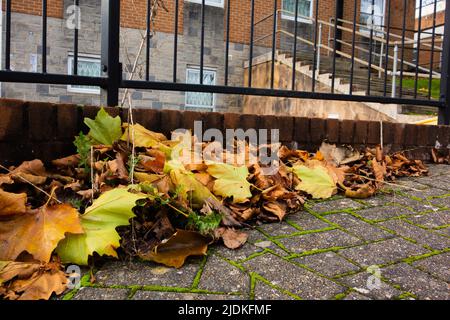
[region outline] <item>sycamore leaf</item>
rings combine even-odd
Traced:
[[[182,169],[175,169],[170,172],[170,176],[172,181],[175,186],[179,187],[180,191],[180,196],[191,203],[195,206],[201,208],[206,200],[211,198],[215,198],[208,188],[203,185],[200,181],[198,181],[193,173],[186,171]]]
[[[13,193],[6,192],[0,189],[0,216],[6,216],[11,215],[24,214],[27,209],[26,207],[27,197],[26,193],[17,194]]]
[[[197,256],[206,255],[209,242],[207,238],[196,232],[177,230],[177,232],[167,241],[154,248],[151,252],[139,253],[139,257],[144,260],[152,261],[163,264],[170,267],[181,268],[184,264],[187,257],[192,256]]]
[[[303,191],[311,195],[315,199],[326,199],[331,197],[337,190],[336,184],[333,180],[328,171],[325,167],[318,166],[313,168],[309,168],[305,166],[301,165],[297,165],[293,167],[293,171],[302,182],[295,189]]]
[[[90,129],[89,136],[94,139],[94,141],[100,144],[107,145],[111,145],[120,139],[122,135],[121,120],[119,116],[114,118],[107,113],[104,108],[101,108],[96,117],[95,120],[85,118],[84,122]]]
[[[18,215],[6,221],[0,223],[0,260],[13,261],[23,252],[25,251],[32,255],[37,260],[45,262],[49,262],[52,253],[56,247],[59,241],[63,239],[67,233],[79,234],[83,232],[80,222],[78,211],[69,205],[64,204],[52,206],[45,206],[35,210],[29,210],[26,214]]]
[[[84,230],[85,234],[69,234],[64,240],[60,242],[56,250],[60,257],[63,263],[74,263],[80,265],[87,265],[89,257],[95,252],[101,255],[107,255],[117,257],[116,248],[120,247],[120,237],[116,230],[117,227],[129,225],[129,220],[135,216],[132,210],[136,205],[136,201],[147,197],[143,194],[134,194],[123,188],[118,188],[104,193],[99,198],[94,201],[93,205],[86,209],[85,214],[81,216],[81,224]]]
[[[46,263],[0,262],[0,291],[0,295],[11,300],[48,300],[53,293],[61,294],[66,290],[68,281],[60,263],[56,262]]]
[[[140,124],[130,125],[127,123],[124,124],[125,132],[120,140],[125,141],[131,140],[134,133],[134,143],[136,147],[142,147],[149,148],[153,147],[158,146],[160,142],[168,140],[163,134],[154,132],[148,130]]]
[[[225,246],[230,249],[237,249],[241,247],[247,242],[248,238],[248,234],[243,232],[236,231],[235,229],[231,228],[222,228],[218,230],[217,229],[216,236],[222,238],[223,241]]]
[[[252,197],[250,189],[251,184],[247,180],[249,173],[248,169],[245,166],[237,167],[231,165],[218,163],[208,164],[208,173],[217,179],[214,183],[213,192],[217,195],[224,197],[232,197],[234,203],[241,203]]]

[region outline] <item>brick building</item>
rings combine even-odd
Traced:
[[[41,0],[12,0],[12,69],[20,71],[39,71],[41,67]],[[199,81],[201,13],[201,0],[179,0],[179,22],[177,82],[195,83]],[[48,73],[71,73],[73,69],[73,30],[67,27],[67,21],[72,13],[73,0],[48,0]],[[132,91],[132,97],[136,106],[153,108],[214,110],[219,111],[240,111],[242,97],[196,93],[184,93],[141,91]],[[205,84],[223,84],[225,71],[226,0],[206,0],[205,21]],[[100,105],[100,89],[94,87],[26,84],[2,84],[2,96],[31,100],[41,100],[53,102],[89,104]],[[249,56],[250,26],[250,0],[231,0],[229,71],[229,85],[244,85],[244,66]],[[79,43],[79,74],[96,76],[101,74],[100,57],[101,21],[99,0],[80,0],[81,20]],[[156,17],[155,34],[151,41],[150,74],[151,80],[172,81],[175,0],[165,0],[167,11],[161,9]],[[121,0],[121,60],[124,66],[124,77],[128,78],[139,48],[146,23],[147,0]],[[312,41],[314,32],[315,0],[300,0],[298,22],[295,21],[295,0],[278,0],[278,29],[286,31],[277,35],[277,50],[292,50],[292,37],[288,36],[297,26],[299,36]],[[333,20],[336,11],[342,20],[338,22],[344,27],[351,28],[347,21],[353,21],[355,1],[347,0],[320,0],[318,16],[323,23],[322,44],[332,46]],[[270,52],[273,21],[274,1],[255,0],[255,56]],[[372,0],[356,0],[357,31],[368,34],[366,24],[372,13],[371,8]],[[386,0],[374,0],[375,4],[373,21],[376,26],[375,36],[383,37],[382,28],[386,23]],[[415,1],[408,1],[406,28],[413,30]],[[341,32],[342,42],[336,43],[343,52],[350,52],[348,45],[352,37],[351,32]],[[138,67],[134,79],[144,79],[145,53],[138,60]],[[403,15],[403,0],[390,0],[396,17]],[[398,28],[402,26],[402,19],[391,19],[392,26]],[[312,50],[312,46],[300,43],[300,50]],[[364,46],[368,40],[364,36],[357,39]],[[399,30],[394,28],[392,32],[400,34]],[[407,36],[413,37],[413,33],[408,32]],[[361,50],[357,55],[365,55]]]
[[[431,65],[431,41],[433,33],[433,26],[434,28],[436,50],[434,50],[433,65],[433,70],[439,70],[441,65],[441,57],[442,53],[441,50],[444,31],[446,0],[437,0],[436,7],[436,17],[434,14],[434,1],[428,0],[422,0],[422,17],[419,23],[419,2],[417,1],[415,28],[415,30],[419,30],[419,24],[420,22],[421,40],[425,45],[422,44],[420,48],[419,60],[419,64],[429,69]],[[415,39],[418,39],[418,33],[415,34]]]

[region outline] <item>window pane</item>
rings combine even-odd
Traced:
[[[190,106],[205,107],[210,107],[210,108],[214,107],[214,95],[211,93],[204,93],[186,92],[186,105]],[[187,83],[192,84],[200,84],[200,71],[197,69],[188,69],[187,74]],[[208,85],[215,85],[215,77],[216,73],[212,71],[204,71],[203,80],[203,84]]]
[[[299,6],[298,11],[299,15],[304,16],[310,17],[311,15],[311,4],[312,6],[311,0],[299,0]],[[295,15],[295,11],[296,1],[294,0],[283,0],[283,10],[288,11],[290,14]]]
[[[100,59],[94,59],[78,58],[78,75],[82,76],[95,77],[101,77],[101,64]],[[72,85],[71,88],[74,89],[80,89],[97,91],[100,89],[95,86],[90,86]],[[74,58],[70,57],[72,67],[74,62]],[[70,74],[73,74],[73,67],[70,71]]]

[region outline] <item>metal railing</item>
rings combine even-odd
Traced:
[[[321,24],[330,26],[333,30],[333,46],[327,46],[318,41],[320,26],[318,16],[319,2],[331,0],[314,0],[314,18],[310,17],[314,26],[313,39],[309,43],[313,48],[315,66],[321,58],[320,50],[326,50],[333,56],[332,71],[333,87],[330,93],[319,92],[315,91],[315,67],[312,76],[313,86],[311,91],[298,91],[295,86],[295,72],[293,76],[293,84],[291,89],[274,88],[274,58],[272,62],[270,88],[258,88],[253,86],[252,69],[255,50],[255,24],[256,0],[225,0],[224,20],[225,24],[225,49],[224,80],[222,84],[207,85],[202,82],[205,68],[205,30],[206,0],[201,0],[201,23],[199,60],[200,84],[181,83],[177,77],[179,31],[179,11],[182,7],[180,0],[169,0],[174,2],[173,23],[173,81],[150,81],[150,54],[151,42],[149,21],[147,16],[146,69],[145,80],[122,79],[122,65],[120,59],[120,0],[101,0],[101,53],[102,77],[89,77],[79,75],[77,68],[79,34],[75,28],[73,48],[75,62],[73,75],[47,73],[47,46],[52,46],[47,40],[47,20],[48,4],[46,0],[42,0],[42,72],[21,72],[11,70],[12,4],[13,0],[6,0],[5,9],[5,62],[3,70],[0,70],[0,82],[36,83],[98,86],[102,88],[102,93],[108,106],[117,106],[119,102],[119,89],[134,89],[195,92],[315,99],[337,100],[382,103],[406,104],[422,106],[433,106],[439,108],[439,123],[450,125],[450,83],[449,79],[450,69],[450,7],[447,2],[445,24],[445,33],[441,49],[436,46],[436,2],[434,8],[432,35],[431,43],[422,40],[419,33],[416,56],[420,55],[420,48],[424,46],[432,50],[430,65],[434,65],[434,51],[442,49],[441,84],[440,100],[433,100],[430,93],[427,99],[419,99],[417,95],[419,75],[428,69],[419,64],[419,58],[415,63],[406,61],[404,52],[409,45],[414,44],[413,39],[406,39],[406,16],[407,0],[403,1],[404,13],[403,26],[397,35],[391,31],[391,0],[387,0],[387,30],[382,30],[383,37],[378,36],[379,30],[369,32],[369,60],[365,61],[356,56],[356,36],[362,34],[357,28],[357,8],[355,3],[353,22],[343,20],[343,0],[335,0],[335,11],[333,23],[322,21]],[[353,81],[355,63],[367,63],[368,79],[374,70],[384,74],[384,86],[387,87],[389,72],[400,81],[399,94],[393,97],[388,95],[385,88],[383,96],[371,95],[370,80],[366,95],[353,94],[351,85],[349,94],[336,93],[333,88],[336,76],[336,59],[338,55],[346,57],[351,61],[351,81]],[[249,18],[250,22],[248,32],[250,39],[245,48],[249,55],[248,82],[240,86],[229,84],[230,72],[229,54],[231,38],[231,12],[236,5],[240,5],[247,4],[250,10]],[[415,95],[412,99],[402,95],[403,78],[408,74],[405,66],[411,67],[411,74],[415,80]],[[274,0],[272,16],[273,24],[271,36],[272,40],[272,58],[276,55],[277,25],[277,15],[281,1]],[[384,55],[384,68],[372,61],[374,40],[384,44],[384,49],[380,56]],[[283,31],[291,34],[295,44],[293,52],[293,67],[295,71],[297,49],[297,41],[306,41],[295,27],[294,33]],[[352,36],[350,53],[345,52],[338,47],[344,43],[342,32],[349,32]],[[299,0],[295,0],[296,11],[293,15],[296,25],[299,20]],[[399,72],[389,69],[389,60],[395,65],[400,63]],[[430,68],[428,76],[431,81],[436,73]],[[397,46],[393,56],[389,56],[389,49]],[[401,48],[401,57],[395,55]],[[147,8],[153,1],[147,0]],[[83,0],[74,0],[75,5]],[[347,23],[352,27],[346,28]]]

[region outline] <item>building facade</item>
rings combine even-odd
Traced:
[[[41,0],[12,0],[12,29],[11,60],[13,70],[36,72],[41,71]],[[322,25],[322,45],[333,48],[334,18],[338,12],[339,24],[348,29],[356,6],[357,32],[368,34],[365,25],[370,18],[376,26],[375,35],[382,37],[387,15],[386,0],[374,0],[375,5],[372,11],[372,0],[320,0],[317,15]],[[201,18],[201,0],[179,0],[177,82],[199,83]],[[73,17],[73,0],[48,0],[48,73],[71,74],[73,70],[74,30],[68,25]],[[158,109],[186,109],[240,112],[243,97],[217,94],[132,90],[131,95],[134,106]],[[138,55],[146,25],[147,0],[121,0],[121,60],[123,64],[123,77],[129,79],[136,59],[137,66],[132,79],[145,79],[145,49]],[[227,0],[206,0],[205,19],[204,84],[224,84],[225,65],[226,13]],[[230,0],[229,86],[244,86],[244,67],[249,58],[251,19],[250,0]],[[172,81],[175,19],[175,0],[165,0],[165,8],[158,11],[151,41],[150,56],[150,80]],[[78,69],[80,75],[99,76],[102,70],[100,61],[101,43],[101,2],[97,0],[80,0],[81,19],[79,37],[79,56]],[[100,89],[95,87],[30,84],[10,84],[2,83],[1,96],[30,100],[97,105],[101,104]],[[277,0],[277,29],[286,32],[277,32],[277,50],[292,50],[292,35],[297,27],[298,35],[310,42],[314,37],[315,0],[299,0],[299,19],[295,21],[295,0]],[[255,0],[255,30],[254,35],[255,57],[271,51],[272,40],[274,1]],[[407,1],[407,36],[413,37],[415,1]],[[335,44],[344,52],[351,52],[349,45],[353,35],[349,32],[340,32],[340,41]],[[403,15],[403,0],[391,0],[391,9],[396,17]],[[391,19],[394,33],[400,34],[402,19]],[[298,50],[314,50],[310,45],[300,43]],[[367,36],[359,36],[358,43],[367,44]],[[322,54],[330,54],[325,49]],[[362,50],[358,55],[365,55]]]

